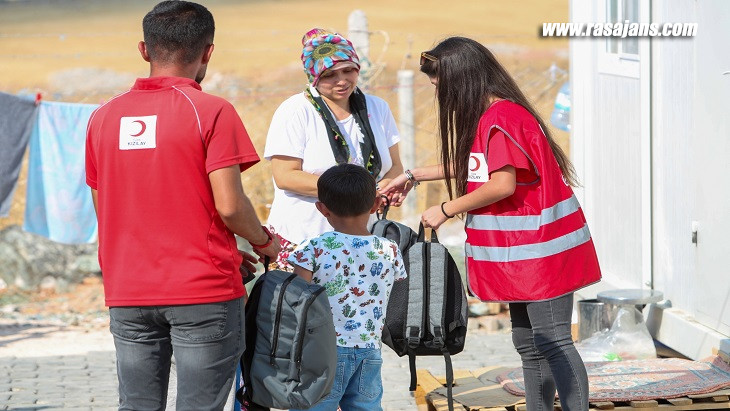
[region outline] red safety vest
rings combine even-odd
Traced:
[[[467,192],[471,192],[488,180],[489,170],[486,157],[489,138],[498,130],[504,133],[527,157],[537,177],[533,182],[519,182],[513,195],[488,206],[473,210],[467,214],[466,227],[467,240],[465,246],[469,287],[476,296],[485,301],[520,302],[546,300],[562,296],[600,280],[601,276],[597,256],[583,212],[570,186],[565,183],[562,173],[539,124],[531,114],[520,105],[507,101],[501,101],[492,105],[481,118],[476,137],[472,147],[467,187]]]

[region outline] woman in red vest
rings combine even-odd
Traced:
[[[450,199],[425,211],[421,219],[424,225],[435,229],[455,215],[466,213],[465,229],[467,236],[465,247],[469,289],[483,301],[509,302],[514,342],[522,360],[528,410],[552,410],[557,390],[563,410],[588,410],[588,381],[585,367],[572,341],[570,330],[574,291],[600,280],[601,275],[593,243],[583,213],[571,187],[576,184],[575,172],[568,158],[553,139],[546,125],[510,76],[487,48],[472,39],[451,36],[421,56],[421,69],[435,86],[439,109],[439,125],[442,164],[409,170],[392,181],[383,191],[398,205],[407,192],[421,181],[445,179]]]

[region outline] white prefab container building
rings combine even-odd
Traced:
[[[730,353],[730,0],[570,0],[570,18],[573,23],[619,22],[668,23],[698,23],[693,37],[573,37],[570,42],[571,114],[571,154],[583,186],[576,191],[583,206],[592,232],[604,276],[602,282],[580,291],[575,299],[594,298],[599,291],[624,288],[655,289],[664,293],[665,301],[644,311],[650,330],[658,341],[693,359],[710,356],[714,347]]]

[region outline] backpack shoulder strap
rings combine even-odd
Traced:
[[[417,244],[410,248],[408,253],[404,257],[408,259],[408,303],[404,337],[406,338],[407,344],[411,349],[418,347],[425,334],[425,329],[427,325],[423,324],[427,287],[425,280],[425,270],[423,258],[425,249],[424,244]]]
[[[378,219],[380,220],[376,220],[371,229],[371,233],[376,236],[381,237],[385,237],[385,233],[387,229],[387,228],[391,223],[390,221],[382,219]]]
[[[410,227],[404,225],[396,222],[396,226],[399,232],[398,239],[398,246],[400,250],[404,251],[409,248],[412,244],[411,243]]]
[[[445,360],[446,374],[447,398],[448,407],[449,411],[454,411],[453,400],[453,394],[452,390],[454,381],[453,367],[450,355],[447,348],[443,346],[442,351]]]
[[[445,321],[449,262],[447,248],[439,243],[435,230],[431,231],[431,240],[428,244],[428,251],[427,256],[429,268],[429,277],[427,280],[429,291],[429,330],[434,337],[433,342],[436,347],[440,348],[445,360],[446,372],[447,399],[449,411],[453,411],[453,395],[452,390],[454,377],[453,374],[453,367],[449,351],[445,340],[447,331],[444,321]]]
[[[409,367],[411,378],[410,382],[409,391],[415,391],[417,387],[417,375],[416,362],[416,358],[415,354],[410,350],[408,354],[409,362]]]
[[[445,335],[447,331],[444,323],[446,312],[446,299],[448,275],[448,261],[446,248],[441,244],[434,242],[428,242],[427,247],[426,260],[425,264],[428,264],[428,274],[427,282],[429,301],[428,307],[429,323],[429,330],[434,337],[434,341],[435,347],[440,348],[445,346]]]

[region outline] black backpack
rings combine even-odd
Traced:
[[[416,243],[417,239],[417,233],[409,227],[401,223],[387,219],[387,215],[390,205],[388,198],[382,194],[384,205],[382,213],[376,213],[378,218],[370,228],[369,230],[371,234],[389,239],[397,243],[402,256],[405,254],[406,250]]]
[[[458,268],[445,246],[439,243],[435,230],[431,231],[431,241],[425,241],[424,227],[421,223],[415,242],[408,247],[402,255],[408,276],[406,280],[395,282],[389,298],[382,338],[383,343],[391,348],[400,356],[408,355],[411,376],[410,391],[416,390],[417,378],[415,360],[417,356],[427,356],[440,355],[445,356],[447,392],[449,410],[453,411],[452,387],[453,383],[453,368],[450,356],[463,351],[467,329],[467,304],[466,295]],[[387,231],[385,237],[389,239]]]

